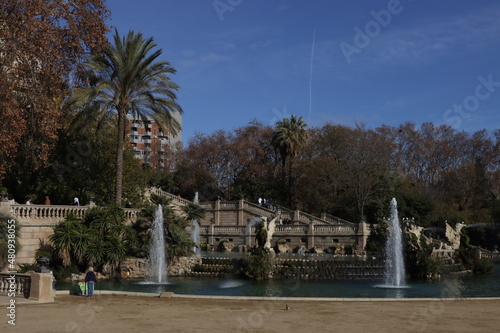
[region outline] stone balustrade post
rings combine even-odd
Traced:
[[[297,209],[293,212],[293,219],[294,223],[295,221],[299,222],[300,220],[300,211],[301,210]]]
[[[220,225],[220,217],[221,201],[222,200],[218,199],[215,201],[214,214],[214,222],[216,225]]]
[[[243,212],[244,208],[244,199],[240,199],[238,202],[237,215],[237,225],[244,225],[244,216]]]
[[[30,295],[29,299],[35,300],[41,302],[53,302],[54,300],[53,281],[53,277],[52,273],[31,273],[31,280]]]
[[[1,212],[7,215],[10,215],[10,204],[7,202],[2,202],[4,201],[0,202],[0,212]]]
[[[308,248],[313,248],[315,245],[315,238],[314,240],[315,232],[315,225],[313,220],[310,220],[312,221],[308,224],[307,237],[308,240],[307,245]]]
[[[211,246],[215,245],[214,244],[214,223],[210,223],[209,228],[209,235],[208,244]]]
[[[320,218],[324,221],[328,220],[327,219],[327,215],[326,212],[322,212]]]
[[[358,247],[360,250],[364,250],[367,242],[367,239],[370,233],[369,229],[365,221],[362,221],[358,223],[357,237],[358,237]]]
[[[251,247],[252,237],[253,237],[251,227],[247,227],[244,232],[248,231],[247,235],[246,233],[245,241],[245,245],[249,247]]]

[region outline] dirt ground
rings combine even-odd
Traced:
[[[15,326],[7,323],[6,306],[2,304],[0,332],[139,332],[312,332],[498,332],[500,325],[500,300],[437,300],[415,301],[340,301],[240,300],[189,298],[164,298],[140,296],[97,295],[90,299],[80,296],[61,295],[56,297],[56,302],[48,304],[17,304]]]

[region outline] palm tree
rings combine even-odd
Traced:
[[[288,189],[290,194],[292,183],[292,167],[293,159],[296,158],[305,147],[309,138],[309,132],[306,130],[307,124],[303,121],[302,116],[298,117],[294,115],[291,115],[290,119],[286,118],[276,123],[276,128],[273,133],[272,138],[272,144],[278,151],[281,157],[282,165],[282,181],[285,185],[286,173],[286,167],[287,161],[289,166],[288,179]]]
[[[123,152],[126,130],[125,121],[128,114],[145,121],[150,117],[156,122],[163,131],[176,135],[181,128],[179,123],[173,116],[174,112],[183,113],[182,108],[177,104],[175,91],[180,87],[170,80],[169,74],[173,74],[177,71],[166,61],[156,61],[162,53],[161,49],[153,51],[156,46],[152,38],[145,39],[141,33],[129,32],[126,37],[121,38],[115,28],[114,44],[108,44],[102,54],[93,55],[84,65],[87,70],[88,79],[91,87],[82,87],[75,90],[72,97],[72,103],[83,111],[80,116],[98,120],[99,124],[105,121],[109,114],[116,114],[118,131],[116,161],[115,203],[121,206],[122,192]]]
[[[194,203],[189,203],[181,208],[184,214],[186,219],[190,221],[197,220],[199,221],[205,217],[206,213],[205,209],[200,205],[196,203],[192,202]]]
[[[49,236],[49,240],[63,261],[63,266],[69,266],[75,259],[76,263],[81,263],[81,262],[85,256],[86,249],[92,238],[91,230],[84,225],[74,216],[70,215],[65,220],[54,227],[54,233]]]

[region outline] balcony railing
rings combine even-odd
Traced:
[[[30,274],[12,273],[0,273],[0,295],[8,295],[12,292],[11,285],[11,277],[14,276],[15,278],[14,292],[16,297],[20,296],[23,297],[28,298],[30,294],[31,278]]]

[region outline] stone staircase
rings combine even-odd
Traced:
[[[276,210],[266,208],[245,200],[241,200],[237,201],[227,201],[203,202],[199,204],[207,211],[212,211],[216,210],[221,211],[241,211],[241,216],[247,217],[244,222],[239,224],[246,224],[248,218],[253,217],[265,217],[270,220],[280,213],[282,220],[287,220],[301,224],[308,224],[312,222],[316,224],[331,225],[348,225],[353,226],[358,224],[324,213],[319,217],[297,210],[293,210],[280,206]],[[155,187],[149,189],[148,193],[170,198],[175,208],[180,211],[180,207],[181,207],[193,202],[189,200],[175,195]],[[207,224],[211,221],[201,221]]]

